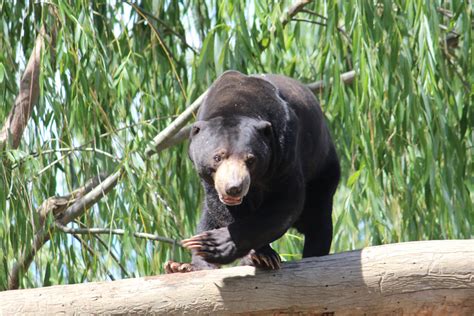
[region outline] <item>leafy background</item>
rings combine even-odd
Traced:
[[[40,80],[41,96],[17,150],[5,149],[0,154],[0,289],[6,289],[9,270],[22,252],[30,248],[35,229],[35,211],[47,197],[67,194],[101,172],[113,172],[123,167],[126,172],[115,189],[69,226],[123,228],[126,235],[73,235],[51,230],[51,240],[41,249],[20,281],[21,288],[141,276],[161,273],[166,260],[189,260],[189,253],[172,244],[135,238],[133,232],[146,232],[179,240],[193,235],[203,194],[197,177],[187,157],[186,142],[147,159],[144,153],[149,142],[210,85],[226,69],[236,69],[245,73],[277,73],[287,75],[307,83],[323,79],[327,88],[318,95],[330,126],[341,159],[343,177],[336,196],[333,219],[335,226],[332,253],[373,245],[414,240],[472,238],[474,234],[473,93],[474,82],[473,11],[468,1],[318,1],[309,4],[288,23],[282,23],[282,18],[293,3],[289,1],[194,1],[138,1],[135,6],[119,1],[51,1],[39,4],[0,0],[0,105],[0,122],[4,121],[18,93],[19,81],[39,29],[44,25],[56,25],[58,31],[54,56],[48,48],[43,54]],[[292,230],[274,244],[285,260],[299,259],[303,236]],[[356,70],[357,76],[351,86],[330,79],[350,70]]]

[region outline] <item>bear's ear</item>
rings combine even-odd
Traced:
[[[192,126],[190,136],[192,137],[198,134],[204,125],[205,122],[203,121],[196,121]]]
[[[270,122],[266,121],[261,121],[257,123],[257,130],[258,130],[264,135],[269,138],[272,134],[272,125]]]

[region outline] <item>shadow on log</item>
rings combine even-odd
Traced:
[[[250,267],[238,267],[181,274],[175,274],[107,282],[57,286],[34,289],[8,291],[0,293],[0,314],[130,314],[148,314],[153,313],[167,315],[188,313],[193,314],[287,314],[299,313],[310,314],[388,314],[441,314],[472,315],[474,311],[474,240],[448,240],[411,242],[370,247],[361,250],[335,254],[318,258],[309,258],[301,261],[284,263],[280,271],[263,271]]]

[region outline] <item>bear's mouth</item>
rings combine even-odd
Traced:
[[[220,201],[226,205],[231,206],[240,205],[242,202],[243,197],[237,197],[225,196],[219,195],[219,197]]]

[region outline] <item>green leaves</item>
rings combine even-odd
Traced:
[[[143,155],[148,142],[194,99],[224,70],[235,69],[247,73],[278,73],[288,75],[307,83],[323,79],[327,87],[319,96],[341,159],[343,177],[334,202],[334,239],[332,251],[343,251],[372,244],[424,239],[453,238],[471,238],[474,231],[474,160],[472,129],[474,74],[472,52],[472,9],[467,1],[455,1],[451,3],[371,1],[313,1],[294,17],[301,19],[283,24],[280,20],[292,3],[231,0],[210,5],[200,1],[155,3],[144,1],[140,6],[147,18],[126,3],[119,4],[56,1],[22,7],[16,3],[3,2],[0,20],[0,105],[0,119],[2,125],[18,93],[18,82],[30,53],[39,25],[58,25],[54,64],[50,52],[42,56],[40,104],[33,113],[19,150],[0,152],[0,288],[5,288],[9,270],[24,249],[30,249],[34,232],[35,209],[49,197],[73,191],[99,172],[111,172],[123,166],[126,173],[118,186],[71,226],[122,228],[127,232],[124,236],[104,235],[81,235],[81,239],[56,231],[51,233],[51,240],[35,257],[34,263],[20,281],[23,287],[100,280],[160,273],[165,260],[189,260],[190,254],[177,246],[135,238],[133,232],[146,232],[179,240],[194,234],[203,195],[197,175],[187,157],[186,144],[175,146],[150,159]],[[303,242],[301,235],[293,230],[274,244],[286,260],[298,259]],[[358,74],[351,86],[332,79],[353,68]],[[452,31],[459,35],[457,46],[448,46],[445,42]],[[43,6],[42,15],[35,15],[34,6]],[[55,16],[48,14],[50,6],[54,7]]]
[[[5,77],[5,69],[4,65],[0,62],[0,83],[2,83]]]

